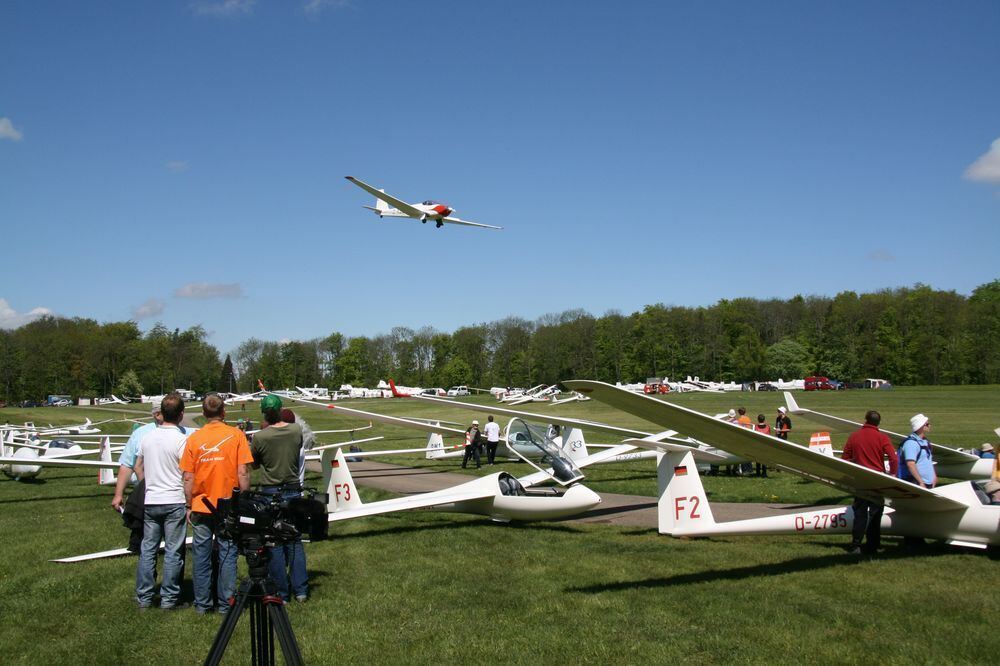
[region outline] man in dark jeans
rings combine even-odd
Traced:
[[[478,420],[473,420],[471,425],[466,432],[466,445],[462,464],[462,468],[466,468],[470,457],[474,457],[477,469],[481,468],[481,457],[480,448],[482,445],[482,437],[479,428]]]
[[[279,495],[287,501],[302,496],[300,476],[300,458],[303,441],[302,429],[299,424],[285,422],[281,416],[282,402],[278,396],[269,393],[260,401],[263,417],[267,427],[257,432],[252,439],[251,449],[254,459],[254,467],[262,469],[260,492]],[[304,602],[308,599],[308,581],[304,548],[299,537],[290,543],[272,548],[269,572],[283,600],[289,599],[289,576],[292,593],[297,601]]]
[[[888,437],[879,430],[880,413],[870,409],[865,416],[865,422],[860,430],[856,431],[849,436],[843,451],[842,459],[852,462],[881,473],[886,473],[884,459],[889,458],[889,474],[895,476],[898,469],[898,456]],[[850,554],[875,554],[880,545],[881,528],[880,524],[884,509],[882,500],[874,501],[856,496],[852,507],[853,513],[852,540],[849,550]],[[862,549],[862,540],[867,534],[867,542]]]

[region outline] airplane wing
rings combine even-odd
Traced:
[[[416,208],[410,204],[385,193],[362,181],[352,176],[345,176],[345,178],[359,187],[365,190],[377,198],[387,203],[410,216],[418,218],[424,215],[424,212]]]
[[[78,467],[93,467],[118,470],[120,463],[88,460],[72,459],[61,459],[65,457],[52,457],[40,456],[36,458],[19,458],[8,456],[0,457],[0,464],[5,465],[31,466]]]
[[[885,499],[891,505],[927,511],[944,511],[966,509],[965,504],[920,487],[847,461],[820,453],[798,444],[723,421],[687,408],[620,389],[605,383],[586,380],[572,380],[564,383],[571,388],[617,408],[668,428],[676,429],[698,440],[711,443],[718,448],[770,465],[780,466],[807,478],[874,501]],[[641,439],[634,444],[655,450],[661,446],[655,442],[644,445]]]
[[[288,399],[298,402],[322,407],[358,417],[367,420],[419,430],[430,433],[439,433],[465,437],[465,431],[459,429],[446,427],[425,422],[401,417],[396,417],[323,402],[318,402],[301,398],[289,397]]]
[[[441,221],[446,223],[460,225],[491,229],[502,230],[504,227],[498,226],[490,225],[463,220],[459,218],[449,216],[441,219]]]
[[[560,416],[554,413],[540,414],[489,405],[466,403],[429,396],[412,396],[421,400],[439,403],[447,406],[475,411],[484,414],[502,414],[507,416],[520,418],[541,423],[558,425],[564,427],[573,427],[592,430],[623,437],[632,437],[643,438],[652,434],[602,423]]]
[[[804,416],[809,419],[831,427],[856,429],[862,427],[861,423],[801,407],[789,392],[785,392],[785,398],[788,409],[791,413]],[[949,465],[974,463],[981,459],[976,456],[944,445],[932,443],[933,458],[936,463]],[[893,440],[898,447],[907,436],[880,428],[883,432]]]
[[[416,509],[433,507],[460,502],[481,499],[493,498],[497,494],[493,490],[465,491],[457,491],[450,489],[439,491],[363,504],[358,508],[339,511],[328,515],[328,520],[332,522],[368,516]]]
[[[126,548],[121,548],[65,558],[49,560],[50,562],[59,563],[74,563],[86,561],[130,555],[132,553]],[[186,546],[191,546],[193,542],[193,537],[186,537],[185,542]],[[161,540],[160,551],[165,547]]]

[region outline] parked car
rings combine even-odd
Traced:
[[[471,394],[467,386],[462,385],[460,386],[453,386],[447,391],[447,395],[451,397],[468,396]]]
[[[819,390],[837,390],[838,388],[842,388],[841,383],[823,376],[811,376],[804,379],[804,387],[806,391]]]

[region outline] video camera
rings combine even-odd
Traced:
[[[285,499],[279,494],[235,490],[229,499],[220,499],[214,512],[218,518],[218,532],[222,537],[232,540],[242,549],[261,545],[281,545],[290,542],[305,534],[312,541],[325,539],[328,531],[328,520],[325,502],[316,498],[321,495],[310,489],[306,489],[308,496]]]

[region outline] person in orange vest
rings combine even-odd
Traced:
[[[765,414],[758,414],[757,423],[754,427],[755,431],[770,435],[771,433],[771,427],[767,424]],[[767,469],[766,465],[757,462],[755,469],[755,476],[763,478],[768,478]]]

